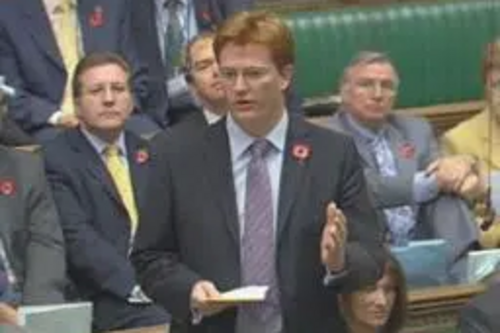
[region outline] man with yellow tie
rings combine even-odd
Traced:
[[[8,83],[16,88],[18,93],[9,105],[10,115],[23,130],[42,143],[52,138],[62,128],[76,127],[78,121],[74,115],[71,87],[72,74],[77,62],[86,54],[105,51],[121,54],[130,64],[133,72],[133,86],[135,106],[132,129],[139,134],[154,132],[158,127],[154,121],[155,117],[142,107],[147,99],[151,97],[148,92],[148,79],[145,68],[138,60],[135,47],[130,37],[130,0],[17,0],[0,2],[0,75],[4,75]]]
[[[150,161],[147,143],[135,135],[125,130],[125,124],[132,111],[133,103],[130,84],[131,72],[127,63],[118,55],[111,53],[96,53],[83,58],[76,67],[72,83],[75,115],[79,123],[78,127],[64,131],[54,140],[45,145],[44,152],[48,177],[60,215],[68,253],[69,274],[80,296],[93,302],[94,306],[93,325],[96,332],[164,324],[169,320],[164,311],[154,306],[142,292],[136,281],[134,271],[128,259],[138,222],[138,207],[142,204],[143,189],[146,184]]]

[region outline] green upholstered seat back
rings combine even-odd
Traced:
[[[468,1],[438,1],[434,3],[399,4],[386,6],[350,8],[318,12],[300,12],[285,14],[286,19],[294,34],[296,45],[296,73],[299,90],[303,97],[314,97],[328,95],[336,92],[342,71],[352,57],[358,52],[364,50],[382,51],[389,54],[398,69],[401,79],[398,105],[402,107],[411,106],[421,106],[478,99],[482,98],[481,61],[485,44],[500,32],[500,0],[470,0]]]

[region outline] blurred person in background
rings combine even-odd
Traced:
[[[483,75],[486,106],[480,113],[461,123],[444,134],[441,139],[443,150],[448,154],[468,154],[478,160],[485,188],[485,196],[483,204],[477,206],[479,215],[482,214],[482,207],[486,201],[496,212],[500,212],[500,36],[486,46],[483,61]],[[481,245],[486,248],[495,248],[500,246],[500,223],[493,223],[488,229],[483,231],[481,237]],[[478,216],[478,222],[482,223],[482,219]]]

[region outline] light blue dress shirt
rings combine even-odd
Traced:
[[[240,238],[243,234],[244,226],[244,210],[245,204],[247,168],[251,158],[249,147],[257,138],[251,136],[244,131],[234,120],[229,113],[226,124],[229,138],[232,168],[236,197],[240,231]],[[274,228],[276,231],[278,207],[278,199],[284,151],[286,140],[286,136],[289,120],[286,110],[281,119],[265,138],[274,146],[266,157],[266,161],[268,168],[270,177],[273,203],[273,220]]]

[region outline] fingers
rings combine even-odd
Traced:
[[[320,247],[321,261],[332,271],[342,270],[344,261],[344,252],[347,235],[346,219],[341,210],[336,207],[335,203],[332,202],[327,205],[326,212],[326,222],[323,231]]]
[[[3,324],[17,325],[18,324],[17,317],[17,312],[15,309],[4,303],[0,303],[0,323]]]
[[[437,160],[433,162],[427,167],[425,171],[426,175],[430,175],[434,173],[438,170],[441,160],[437,159],[439,160]]]
[[[220,297],[220,293],[216,287],[212,282],[208,281],[201,281],[196,283],[192,290],[191,297],[191,305],[193,309],[200,311],[203,316],[210,316],[218,313],[229,307],[229,305],[214,304],[208,301],[216,299]]]
[[[192,294],[192,298],[193,302],[199,305],[199,304],[206,303],[207,300],[216,298],[220,296],[220,294],[216,287],[215,288],[214,284],[209,281],[199,281],[193,288]]]
[[[346,219],[342,211],[336,207],[335,203],[331,201],[327,206],[326,214],[327,218],[326,226],[328,234],[330,235],[332,239],[336,239],[341,240],[345,239],[347,231],[346,224]]]

